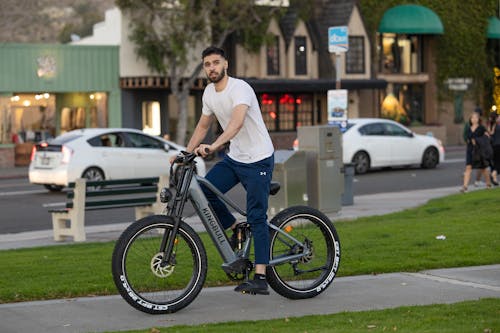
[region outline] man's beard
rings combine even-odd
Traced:
[[[217,83],[223,79],[225,77],[226,73],[225,69],[222,69],[221,73],[214,79],[212,79],[210,75],[208,75],[208,79],[213,83]]]

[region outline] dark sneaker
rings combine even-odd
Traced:
[[[260,277],[255,276],[254,279],[246,281],[237,286],[234,290],[237,292],[240,292],[244,294],[252,294],[269,295],[268,286],[265,276],[258,276]]]

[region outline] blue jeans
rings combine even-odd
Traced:
[[[255,264],[269,264],[269,229],[267,225],[267,213],[270,183],[272,178],[272,173],[274,165],[274,155],[254,163],[241,163],[233,160],[226,155],[223,160],[217,163],[208,173],[206,177],[220,192],[225,193],[236,185],[241,182],[247,193],[246,200],[247,221],[250,225],[254,240],[255,258]],[[202,188],[210,204],[222,225],[226,229],[232,226],[236,220],[226,205],[204,186],[202,184]]]

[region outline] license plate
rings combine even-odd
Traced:
[[[44,165],[45,166],[50,164],[50,158],[48,157],[42,157],[41,160],[41,165]]]

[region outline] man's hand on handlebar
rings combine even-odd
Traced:
[[[213,150],[212,151],[211,145],[204,144],[200,144],[197,148],[195,148],[193,152],[198,156],[205,157],[209,155]]]

